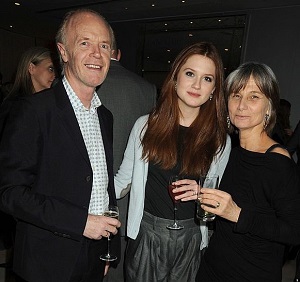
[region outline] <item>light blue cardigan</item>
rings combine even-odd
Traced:
[[[128,214],[127,231],[127,236],[135,240],[139,231],[141,220],[143,215],[144,207],[145,189],[148,172],[148,163],[141,159],[142,157],[141,132],[148,119],[148,115],[139,118],[135,123],[132,129],[124,155],[124,158],[118,172],[115,177],[116,198],[123,198],[130,190],[130,198]],[[218,174],[221,178],[228,160],[231,148],[230,136],[227,136],[226,146],[222,154],[219,153],[214,159],[209,170],[208,175]],[[202,240],[201,249],[207,245],[207,229],[204,224],[200,229],[202,233]]]

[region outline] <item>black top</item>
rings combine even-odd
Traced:
[[[201,263],[197,281],[228,281],[232,282],[239,281],[264,282],[268,281],[281,282],[282,263],[285,244],[300,244],[300,181],[296,166],[292,160],[283,155],[273,152],[259,153],[248,151],[240,147],[235,147],[232,151],[220,185],[220,190],[228,192],[236,203],[242,209],[237,223],[230,222],[220,217],[216,218],[216,229]]]
[[[163,170],[159,165],[149,162],[148,175],[145,192],[145,203],[144,210],[155,216],[162,218],[169,219],[174,219],[173,203],[168,191],[168,185],[170,176],[175,174],[179,174],[180,168],[182,147],[185,134],[188,129],[187,127],[180,126],[179,132],[178,143],[178,163],[173,169],[169,170]],[[187,219],[194,218],[195,214],[195,201],[189,201],[187,202],[178,202],[177,207],[178,208],[177,215],[177,219]],[[184,177],[190,179],[196,179],[189,176]]]

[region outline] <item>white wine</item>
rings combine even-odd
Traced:
[[[119,214],[117,213],[119,212],[113,211],[105,211],[103,214],[104,216],[118,219]]]

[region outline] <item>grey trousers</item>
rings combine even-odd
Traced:
[[[172,220],[164,219],[153,216],[145,211],[141,224],[139,234],[135,240],[129,239],[125,257],[125,262],[126,282],[187,282],[194,281],[200,264],[201,256],[200,246],[201,240],[200,228],[193,219],[184,220],[180,220],[180,224],[185,228],[181,230],[170,230],[165,227],[172,222]]]

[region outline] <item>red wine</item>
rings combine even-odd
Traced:
[[[172,190],[176,188],[181,187],[181,185],[169,185],[168,188],[170,197],[171,197],[174,203],[178,203],[179,201],[180,200],[176,200],[175,197],[176,196],[183,194],[185,192],[181,192],[173,193]]]

